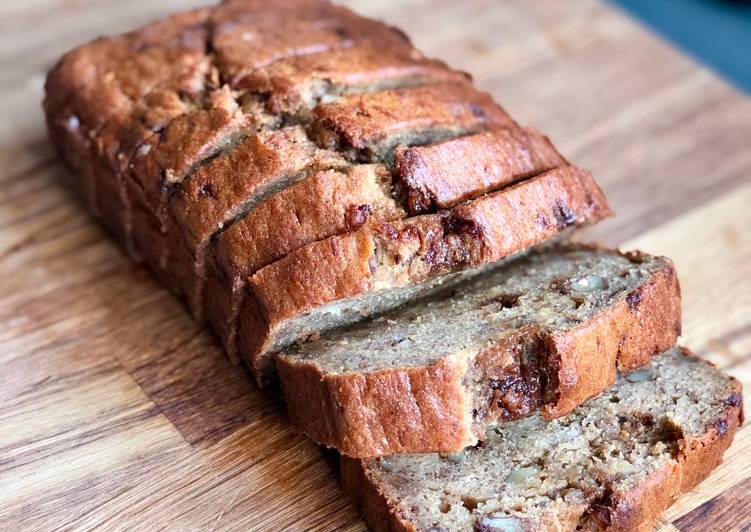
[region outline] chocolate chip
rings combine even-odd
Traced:
[[[407,193],[407,197],[406,201],[411,213],[416,214],[423,214],[433,211],[434,199],[431,194],[416,190],[412,190]]]
[[[216,199],[215,192],[212,185],[208,182],[203,182],[200,186],[198,190],[198,195],[201,197],[211,197],[212,199]]]
[[[536,223],[542,227],[542,228],[546,228],[549,226],[549,222],[548,218],[544,212],[540,212],[542,213],[539,213],[536,219]]]
[[[474,116],[481,119],[485,119],[486,115],[485,111],[479,104],[475,103],[470,103],[469,106],[470,111],[471,111]]]
[[[381,233],[388,238],[395,241],[399,238],[399,233],[395,227],[389,223],[385,222],[380,224],[378,228]]]
[[[520,295],[518,294],[501,294],[501,295],[491,298],[485,301],[481,304],[482,306],[499,305],[501,309],[506,308],[512,308],[517,305]]]
[[[346,215],[346,223],[350,229],[357,229],[366,223],[372,213],[372,209],[370,205],[366,204],[361,204],[363,205],[350,206]]]
[[[557,200],[552,211],[556,221],[556,227],[560,230],[572,225],[576,224],[576,219],[573,213],[563,200]]]
[[[725,405],[735,407],[740,405],[742,401],[742,395],[738,393],[733,393],[723,401]]]
[[[451,234],[462,235],[467,234],[479,238],[482,234],[482,229],[474,220],[450,216],[443,218],[444,230],[446,234]]]
[[[591,193],[592,192],[587,192],[585,196],[585,201],[588,207],[591,207],[595,204],[594,199]]]
[[[405,338],[402,334],[398,333],[396,335],[395,333],[393,340],[391,344],[392,347],[397,345],[401,343],[405,340]]]
[[[627,295],[626,298],[628,306],[631,312],[636,312],[641,302],[641,289],[637,289]]]

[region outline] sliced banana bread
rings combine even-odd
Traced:
[[[451,210],[397,221],[369,224],[357,231],[310,244],[259,270],[248,279],[248,288],[238,321],[238,351],[247,361],[259,380],[263,382],[274,369],[271,355],[295,342],[387,310],[434,288],[424,282],[452,273],[481,267],[541,243],[561,233],[566,228],[592,223],[611,213],[591,174],[574,167],[563,167],[455,207]]]
[[[525,417],[540,408],[547,419],[563,415],[612,384],[617,371],[629,371],[648,362],[651,356],[673,346],[680,331],[680,292],[673,265],[667,258],[571,245],[523,256],[490,273],[403,309],[278,354],[277,369],[293,425],[316,441],[350,456],[365,458],[400,453],[455,452],[482,439],[489,425]]]
[[[282,191],[260,204],[241,220],[219,235],[208,255],[212,257],[207,268],[204,302],[208,319],[218,334],[230,356],[235,357],[235,339],[236,321],[247,277],[259,269],[310,243],[335,235],[359,229],[369,221],[388,221],[403,218],[407,214],[391,193],[392,175],[385,166],[378,164],[360,164],[338,170],[327,170],[313,173],[302,181]]]
[[[615,385],[567,415],[551,421],[538,414],[507,424],[498,431],[491,429],[484,443],[452,455],[401,455],[366,461],[343,458],[341,475],[344,488],[352,495],[373,530],[470,531],[611,530],[647,530],[680,494],[690,490],[718,464],[742,421],[741,383],[687,352],[674,348],[655,358],[643,368],[619,377]]]
[[[215,239],[215,249],[207,254],[212,257],[207,268],[204,301],[207,315],[231,357],[236,351],[235,335],[237,318],[247,277],[262,267],[311,242],[358,229],[367,222],[396,220],[408,215],[403,205],[420,200],[420,210],[409,208],[414,212],[431,212],[437,207],[452,207],[462,199],[471,198],[521,179],[566,165],[566,161],[555,150],[549,140],[532,130],[514,128],[495,131],[419,147],[401,147],[397,155],[399,169],[394,176],[384,164],[356,164],[347,168],[317,172],[263,201]],[[447,159],[453,150],[458,154],[460,167],[453,170]],[[393,191],[395,185],[410,198],[400,198]]]
[[[422,55],[401,31],[322,0],[226,0],[219,5],[174,16],[126,34],[98,39],[65,55],[48,76],[44,106],[51,137],[75,173],[92,212],[103,220],[134,259],[147,263],[165,285],[184,298],[196,319],[211,321],[231,355],[239,346],[260,378],[274,366],[267,354],[304,337],[370,316],[466,275],[460,272],[478,268],[555,236],[568,227],[594,223],[611,212],[591,175],[571,167],[543,135],[520,127],[490,95],[474,88],[470,76]],[[246,306],[239,324],[235,324],[243,300]]]

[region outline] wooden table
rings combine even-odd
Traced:
[[[143,270],[129,263],[58,182],[64,171],[47,142],[39,106],[45,72],[62,52],[97,35],[124,30],[194,2],[175,0],[29,0],[0,3],[0,403],[0,530],[109,528],[113,529],[360,529],[364,526],[337,485],[331,459],[291,430],[280,402],[258,391],[241,368],[227,364],[211,335],[193,324],[179,304]],[[546,130],[570,159],[595,171],[619,216],[593,229],[591,237],[671,256],[677,263],[684,294],[685,324],[683,342],[741,379],[751,397],[751,101],[611,7],[594,0],[478,0],[470,2],[358,0],[351,3],[362,12],[403,26],[424,50],[470,72],[522,122]],[[751,526],[751,427],[744,427],[720,467],[699,489],[683,497],[661,520],[663,530],[737,530]]]

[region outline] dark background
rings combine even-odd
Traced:
[[[745,0],[612,0],[612,2],[643,22],[679,47],[705,64],[740,89],[751,95],[751,1]]]

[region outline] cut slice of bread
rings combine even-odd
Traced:
[[[680,290],[672,263],[666,258],[594,248],[586,245],[569,245],[520,257],[490,273],[406,308],[277,354],[277,368],[291,420],[296,427],[316,441],[350,456],[366,458],[399,453],[455,452],[482,439],[489,425],[528,416],[540,408],[547,419],[563,415],[612,384],[618,371],[629,371],[648,362],[651,356],[673,346],[680,332]]]
[[[215,239],[207,272],[204,302],[207,317],[222,341],[229,356],[236,359],[235,338],[236,321],[247,277],[259,269],[310,243],[335,235],[357,230],[370,220],[389,221],[405,217],[406,213],[391,194],[392,174],[381,164],[359,164],[343,169],[316,172],[262,202],[246,216],[230,227]]]
[[[538,414],[507,424],[498,432],[493,430],[482,444],[454,455],[401,455],[366,461],[343,458],[341,472],[343,485],[356,501],[369,525],[376,531],[410,530],[493,531],[590,530],[647,530],[679,495],[691,489],[721,462],[722,455],[742,422],[741,383],[677,347],[657,356],[644,368],[618,378],[617,383],[600,396],[585,403],[570,414],[551,421]]]
[[[259,270],[248,279],[248,288],[238,321],[238,351],[248,362],[259,381],[263,382],[273,370],[272,354],[300,340],[387,310],[414,298],[420,284],[452,273],[479,268],[541,243],[560,234],[567,228],[593,223],[612,213],[591,174],[574,167],[565,167],[551,171],[443,212],[392,222],[370,224],[357,231],[310,244]]]
[[[495,129],[503,127],[518,128],[516,124],[488,93],[479,92],[467,80],[460,82],[441,83],[344,96],[336,102],[320,105],[314,109],[313,133],[319,145],[341,151],[354,160],[386,162],[392,159],[394,150],[399,144],[421,145],[480,131],[490,128]]]
[[[429,212],[437,208],[450,208],[462,201],[476,197],[528,176],[532,176],[567,164],[566,160],[558,153],[548,138],[534,130],[509,127],[448,140],[436,144],[407,147],[403,146],[396,151],[395,162],[396,187],[411,213]]]
[[[221,232],[274,194],[300,181],[311,172],[347,165],[338,154],[316,148],[299,125],[250,135],[232,150],[213,159],[193,173],[170,197],[169,205],[174,229],[170,233],[170,269],[180,292],[184,293],[189,307],[198,321],[202,321],[204,276],[208,243]]]

